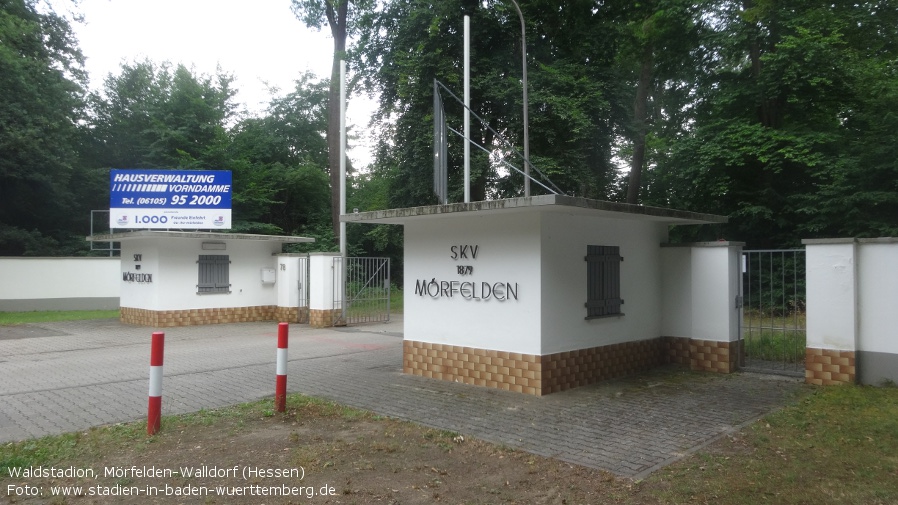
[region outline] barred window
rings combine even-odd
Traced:
[[[622,316],[621,306],[624,302],[620,296],[620,264],[623,260],[618,246],[602,246],[588,245],[585,260],[587,264],[587,301],[584,305],[587,309],[586,319],[591,319],[612,316]]]
[[[200,255],[198,262],[198,275],[197,294],[207,294],[230,293],[229,274],[229,267],[230,263],[228,255]]]

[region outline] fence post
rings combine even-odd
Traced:
[[[152,335],[149,380],[149,388],[147,430],[147,435],[154,435],[161,429],[161,414],[162,392],[164,341],[164,332],[154,332]]]
[[[275,407],[278,412],[284,412],[286,408],[287,359],[288,355],[288,338],[289,324],[283,322],[278,324],[278,336],[276,374],[276,382]]]

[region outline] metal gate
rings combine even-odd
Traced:
[[[344,258],[335,256],[333,265],[334,279],[334,325],[344,325],[367,322],[385,322],[390,320],[390,299],[391,291],[389,258],[365,257],[350,257]],[[338,288],[343,285],[343,292]]]
[[[742,261],[742,292],[743,308],[740,329],[743,351],[743,370],[803,377],[805,372],[806,324],[805,299],[805,251],[801,249],[786,250],[764,250],[744,251]]]

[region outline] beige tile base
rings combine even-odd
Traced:
[[[404,340],[403,372],[408,374],[525,393],[539,396],[634,373],[663,363],[660,338],[646,341],[619,344],[541,356]]]
[[[664,363],[664,356],[662,352],[662,340],[658,338],[649,340],[616,344],[542,356],[542,369],[543,375],[542,394],[548,394],[586,385],[601,381],[638,373],[660,365]]]
[[[633,374],[667,363],[678,363],[696,370],[728,373],[737,370],[739,342],[717,342],[675,337],[662,337],[655,339],[624,343],[540,356],[406,340],[403,345],[403,372],[407,374],[513,391],[540,396],[606,380]]]
[[[154,327],[172,327],[198,325],[243,322],[271,321],[286,316],[283,312],[279,314],[276,306],[255,306],[251,307],[155,311],[144,309],[125,307],[120,307],[120,319],[123,323]]]
[[[806,348],[806,383],[817,385],[829,385],[852,384],[856,383],[856,355],[854,351],[846,351],[812,348]]]
[[[541,390],[540,356],[421,342],[405,340],[403,344],[403,369],[405,373],[426,377],[539,395]]]
[[[131,307],[122,307],[119,311],[119,318],[123,323],[160,328],[169,328],[177,326],[191,326],[203,324],[237,323],[263,321],[277,321],[287,323],[307,323],[309,319],[309,307],[276,307],[272,305],[261,305],[254,307],[238,307],[217,309],[155,310],[139,309]]]
[[[680,337],[661,337],[664,356],[665,354],[665,363],[673,363],[690,366],[690,338]]]
[[[667,363],[676,363],[689,366],[691,370],[727,373],[732,373],[740,368],[742,355],[742,341],[726,342],[712,341],[682,337],[662,337],[664,344],[664,351]]]
[[[738,352],[741,345],[739,341],[727,342],[723,342],[694,339],[689,339],[689,361],[691,370],[716,372],[725,373],[730,373],[738,370],[741,354]]]
[[[305,324],[309,322],[309,311],[308,307],[281,307],[279,306],[275,308],[274,320],[281,322]]]
[[[325,309],[326,310],[309,309],[309,323],[312,328],[324,328],[338,326],[346,326],[340,320],[342,312],[341,309]]]

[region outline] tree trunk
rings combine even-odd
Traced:
[[[347,22],[348,0],[344,0],[337,5],[336,12],[331,2],[326,2],[326,14],[334,41],[334,49],[328,101],[328,125],[327,130],[328,160],[331,191],[331,219],[334,236],[338,243],[340,239],[339,227],[340,205],[340,99],[340,61],[344,58],[347,34]]]
[[[763,52],[762,45],[761,20],[752,24],[750,28],[749,55],[751,66],[751,73],[758,95],[758,102],[757,111],[758,119],[762,125],[771,128],[779,128],[782,124],[782,109],[786,102],[780,96],[769,96],[766,92],[762,81],[763,75],[763,67],[762,60]],[[770,12],[770,16],[766,18],[768,37],[775,43],[779,36],[778,23],[774,12]],[[755,2],[751,0],[745,0],[742,7],[746,10],[755,8]],[[775,47],[774,43],[770,43],[771,51]]]
[[[643,166],[645,162],[648,108],[647,103],[651,84],[653,65],[653,43],[647,42],[643,49],[642,61],[634,107],[634,115],[633,122],[634,132],[633,153],[628,182],[627,203],[638,204]]]

